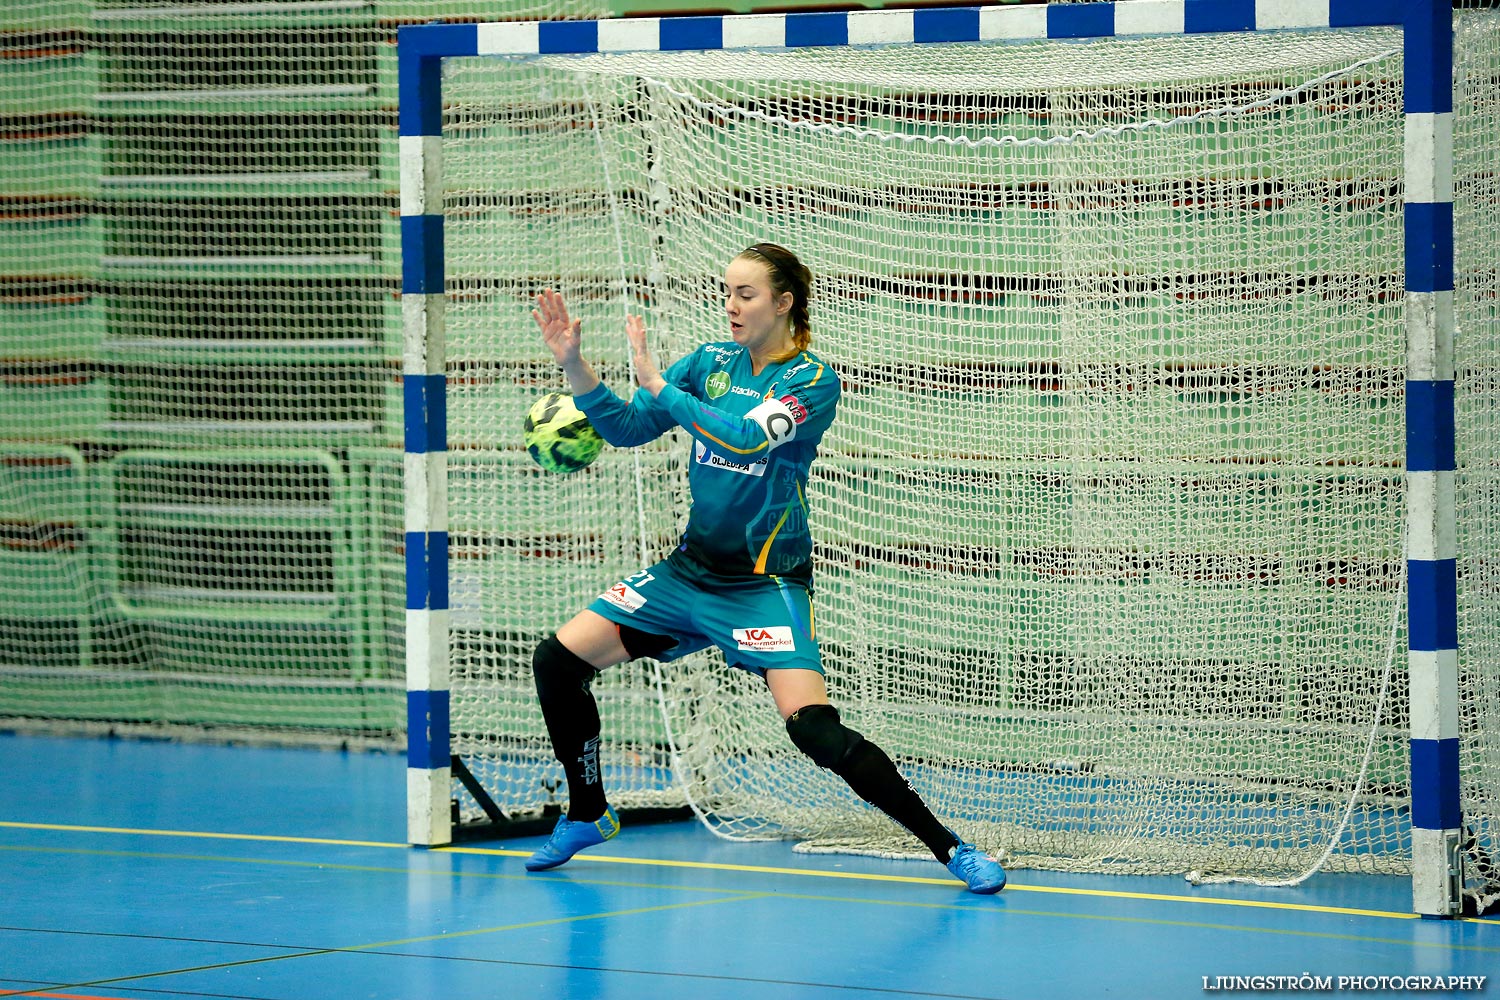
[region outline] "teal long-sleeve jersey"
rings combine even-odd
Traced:
[[[730,342],[705,344],[664,372],[665,386],[656,397],[639,389],[628,404],[603,384],[574,400],[602,437],[614,446],[629,447],[648,442],[679,425],[694,439],[689,479],[692,505],[679,550],[716,576],[776,575],[810,580],[812,546],[806,488],[809,469],[823,435],[833,421],[842,390],[838,376],[827,363],[806,350],[786,362],[770,364],[754,375],[749,351]]]

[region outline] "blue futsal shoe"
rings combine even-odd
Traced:
[[[952,857],[946,866],[951,873],[966,884],[968,891],[978,894],[991,894],[999,892],[1006,884],[1006,875],[999,862],[972,844],[960,843],[955,849]]]
[[[549,840],[524,863],[527,871],[543,871],[562,865],[580,850],[605,842],[618,834],[620,827],[618,816],[613,807],[606,807],[604,814],[597,820],[590,822],[569,820],[566,815],[560,817]]]

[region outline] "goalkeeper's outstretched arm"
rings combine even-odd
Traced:
[[[626,323],[634,367],[642,392],[650,395],[670,416],[672,422],[681,427],[706,448],[734,462],[754,461],[796,436],[799,421],[786,402],[773,397],[744,416],[734,415],[705,403],[688,392],[681,377],[683,363],[674,366],[666,377],[661,374],[649,350],[643,320],[638,316],[628,316]],[[831,418],[833,407],[825,409]]]

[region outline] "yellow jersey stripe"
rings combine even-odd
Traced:
[[[790,510],[785,510],[770,534],[761,549],[755,564],[753,572],[759,574],[764,574],[769,552],[774,541],[785,522]]]
[[[825,369],[825,365],[820,362],[815,362],[809,355],[804,352],[802,356],[805,362],[816,364],[817,366],[816,374],[813,376],[812,381],[808,383],[809,387],[816,385]]]
[[[695,422],[693,428],[704,437],[725,449],[743,455],[751,455],[768,447],[769,441],[764,442],[751,449],[739,449],[731,446],[712,435]]]

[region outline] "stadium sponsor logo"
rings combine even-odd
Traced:
[[[768,457],[761,459],[754,463],[736,463],[708,450],[701,442],[694,441],[695,451],[694,460],[696,464],[709,466],[715,468],[758,477],[764,475],[768,466]]]
[[[740,650],[763,651],[789,651],[796,650],[791,627],[785,626],[770,626],[772,627],[734,629],[733,634]]]
[[[622,608],[632,614],[646,603],[646,598],[625,583],[621,582],[614,585],[600,595],[603,600]]]
[[[709,375],[705,381],[706,396],[710,399],[715,399],[724,395],[731,389],[731,379],[727,372],[715,371]]]
[[[748,396],[757,399],[762,399],[762,393],[758,390],[735,386],[731,386],[729,391],[735,394]]]

